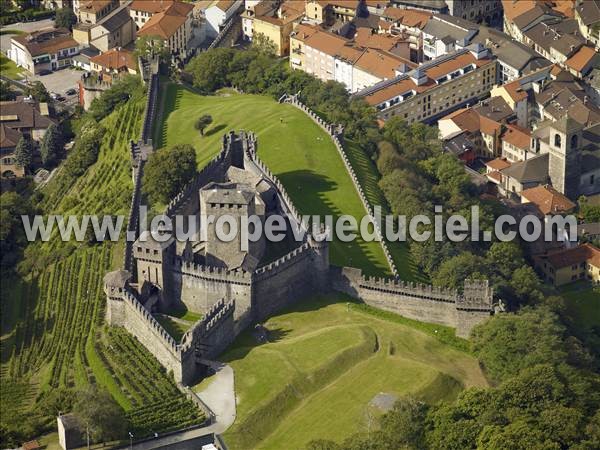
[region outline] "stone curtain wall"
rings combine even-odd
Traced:
[[[331,282],[334,289],[360,299],[371,306],[398,314],[411,319],[442,325],[455,328],[458,336],[467,338],[475,325],[483,321],[491,315],[493,294],[487,280],[477,281],[466,280],[462,296],[458,291],[439,288],[419,283],[405,282],[396,279],[369,277],[365,277],[360,269],[346,267],[331,269]]]
[[[108,298],[107,308],[110,312],[107,318],[110,326],[122,326],[139,340],[157,359],[168,370],[172,370],[176,380],[180,380],[182,375],[181,364],[181,354],[179,346],[163,327],[154,318],[151,314],[138,300],[134,294],[124,289],[116,289],[105,286]]]
[[[132,175],[134,188],[130,207],[127,225],[127,233],[133,235],[137,238],[139,234],[139,210],[141,203],[141,192],[144,166],[148,154],[154,150],[151,135],[152,126],[156,118],[156,113],[158,106],[159,78],[158,73],[154,73],[151,77],[150,81],[147,85],[148,91],[143,117],[141,138],[138,143],[131,142]],[[133,274],[136,273],[134,265],[133,252],[133,239],[127,238],[125,244],[123,265],[126,270]]]
[[[399,276],[398,272],[381,229],[378,223],[375,222],[374,215],[374,211],[367,198],[360,182],[347,156],[340,137],[341,133],[337,130],[340,128],[326,122],[294,96],[284,95],[280,101],[289,103],[302,110],[330,136],[334,143],[358,194],[365,209],[372,220],[376,234],[379,239],[387,261],[391,271],[395,278]]]

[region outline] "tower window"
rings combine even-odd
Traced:
[[[561,146],[561,136],[559,134],[555,134],[554,141],[554,146],[560,148]]]
[[[573,135],[571,138],[571,148],[573,149],[577,148],[578,142],[578,137],[577,135]]]

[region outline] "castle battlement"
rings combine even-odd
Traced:
[[[129,304],[132,308],[130,309],[139,315],[138,316],[146,322],[148,327],[154,331],[161,339],[163,344],[170,349],[173,353],[177,353],[179,349],[176,342],[163,327],[139,301],[134,294],[124,289],[120,290],[122,300]]]
[[[252,274],[241,269],[229,270],[225,268],[210,266],[199,265],[192,262],[183,261],[181,258],[176,258],[174,266],[174,271],[184,275],[208,280],[247,284],[251,283]]]
[[[458,292],[450,289],[443,289],[435,286],[389,278],[369,277],[363,276],[359,283],[360,287],[366,289],[373,290],[420,299],[437,301],[451,303],[455,303],[459,297]]]
[[[311,247],[308,243],[304,243],[295,249],[276,260],[266,265],[256,269],[254,273],[260,278],[262,276],[268,276],[272,275],[270,272],[276,271],[291,265],[300,260],[302,257],[310,255],[309,251]]]
[[[196,322],[183,336],[181,342],[181,350],[182,354],[186,353],[193,347],[194,343],[199,343],[214,331],[222,324],[233,315],[235,308],[235,300],[232,300],[226,303],[225,299],[221,299],[212,306],[204,317]]]

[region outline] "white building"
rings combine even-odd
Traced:
[[[216,37],[219,33],[223,25],[236,13],[243,3],[242,0],[221,0],[215,5],[210,7],[206,10],[207,32],[207,36]]]

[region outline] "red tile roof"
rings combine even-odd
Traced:
[[[565,61],[565,65],[571,68],[577,72],[583,71],[588,64],[591,63],[594,58],[597,58],[597,52],[591,47],[586,46],[582,46],[578,51]]]
[[[186,8],[182,8],[174,3],[162,11],[155,13],[151,17],[138,32],[138,36],[158,36],[164,39],[168,39],[176,33],[178,29],[184,25],[188,19],[186,11]],[[192,7],[189,11],[193,10],[193,5]]]
[[[529,130],[526,130],[513,124],[509,124],[506,126],[506,130],[502,136],[502,140],[507,142],[520,149],[529,150],[530,146],[531,134]]]
[[[496,158],[496,159],[486,162],[485,165],[490,168],[496,171],[498,171],[502,170],[511,166],[511,163],[506,160],[507,159],[501,158]]]
[[[521,192],[521,197],[536,205],[541,212],[545,215],[550,214],[561,214],[568,213],[574,210],[576,206],[573,202],[550,186],[537,186],[533,188],[527,189]]]
[[[125,69],[130,69],[137,72],[138,68],[136,59],[134,55],[131,51],[123,49],[112,49],[90,59],[90,62],[109,70],[115,70],[119,71]]]
[[[588,243],[586,243],[574,248],[558,251],[547,255],[547,261],[556,269],[567,267],[585,262],[589,263],[596,267],[600,267],[600,249]]]

